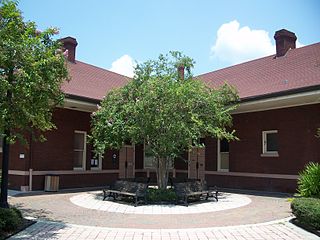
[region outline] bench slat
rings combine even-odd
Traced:
[[[178,197],[177,202],[177,204],[180,198],[183,201],[187,207],[188,205],[188,197],[192,197],[197,196],[202,197],[200,196],[205,195],[207,201],[208,197],[214,197],[218,202],[218,198],[217,196],[218,192],[217,190],[213,191],[208,191],[207,188],[206,183],[205,181],[195,180],[197,181],[192,181],[184,182],[174,183],[174,187],[177,197]]]
[[[103,196],[104,194],[103,200],[105,200],[108,195],[111,197],[116,198],[118,194],[119,195],[125,195],[129,196],[134,197],[135,202],[135,206],[137,206],[138,200],[138,198],[144,198],[144,199],[146,203],[146,196],[148,185],[147,183],[136,182],[123,180],[117,180],[110,189],[103,189]],[[113,193],[113,195],[110,194]]]

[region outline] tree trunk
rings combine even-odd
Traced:
[[[161,158],[157,159],[157,184],[159,189],[165,189],[167,188],[169,171],[170,158],[166,157],[168,158]]]
[[[9,144],[8,140],[10,136],[10,132],[11,131],[7,130],[4,132],[5,134],[3,141],[3,150],[2,167],[1,186],[0,203],[0,207],[3,208],[9,208],[8,201],[8,175],[9,155]]]

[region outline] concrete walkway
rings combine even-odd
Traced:
[[[59,239],[80,240],[84,239],[133,240],[152,240],[167,239],[172,240],[225,239],[229,240],[254,239],[258,240],[267,239],[308,239],[312,240],[319,238],[291,224],[288,220],[291,216],[290,205],[286,197],[274,195],[262,196],[258,194],[245,194],[223,193],[219,198],[220,202],[205,202],[189,206],[200,210],[200,213],[190,213],[187,207],[176,206],[172,205],[172,209],[180,209],[173,213],[158,214],[161,210],[153,212],[145,212],[138,210],[148,206],[140,206],[136,208],[126,205],[123,209],[133,209],[131,213],[122,210],[118,212],[119,203],[109,202],[100,202],[101,192],[86,192],[82,193],[42,194],[31,196],[16,196],[10,197],[10,204],[17,207],[23,211],[24,216],[33,217],[40,221],[10,239]],[[219,210],[219,203],[222,208],[227,204],[234,207],[223,210]],[[116,208],[111,210],[110,206]]]
[[[163,214],[194,214],[207,213],[227,210],[241,207],[247,205],[251,203],[251,199],[249,197],[237,194],[233,194],[229,193],[220,194],[218,203],[213,197],[208,199],[208,201],[203,201],[189,204],[188,208],[182,205],[169,204],[161,205],[157,204],[147,205],[139,205],[135,207],[131,204],[115,201],[111,198],[104,201],[100,190],[96,192],[91,192],[79,194],[70,198],[70,201],[74,204],[78,206],[90,209],[115,213],[132,214],[150,214],[154,215]]]

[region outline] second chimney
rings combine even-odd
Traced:
[[[72,62],[74,63],[75,61],[76,47],[78,44],[75,38],[70,37],[60,39],[61,43],[62,42],[64,50],[68,50],[68,61]]]
[[[277,30],[274,36],[274,38],[276,42],[276,57],[280,57],[285,55],[289,49],[295,49],[296,47],[296,42],[297,38],[295,34],[295,33],[289,31],[285,29],[282,29],[278,31]]]
[[[185,69],[184,65],[180,65],[179,67],[178,65],[178,75],[180,80],[184,80],[184,73]]]

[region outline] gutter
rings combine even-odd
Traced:
[[[69,94],[65,94],[65,98],[69,98],[69,99],[81,101],[94,104],[99,104],[102,100],[90,98],[82,96],[80,96]]]
[[[286,96],[295,94],[308,92],[311,91],[320,90],[320,85],[312,85],[314,86],[310,86],[296,89],[292,89],[279,92],[266,94],[257,96],[248,97],[242,98],[240,99],[240,103],[244,103],[249,102],[261,100],[278,97]]]

